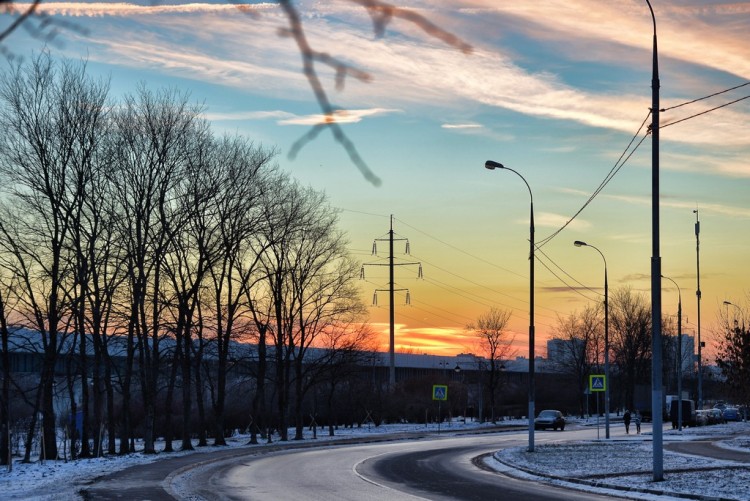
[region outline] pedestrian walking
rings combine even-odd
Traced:
[[[640,413],[636,409],[634,417],[634,421],[636,428],[636,433],[639,434],[641,433],[641,417]]]
[[[623,415],[623,420],[625,427],[626,434],[629,434],[629,428],[631,421],[631,415],[630,411],[626,409]]]

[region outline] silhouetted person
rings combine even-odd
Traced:
[[[623,420],[625,427],[626,434],[629,434],[629,428],[631,420],[631,415],[630,411],[626,409],[623,415]]]
[[[636,433],[639,434],[641,433],[641,417],[640,413],[636,409],[635,414],[633,419],[636,427]]]

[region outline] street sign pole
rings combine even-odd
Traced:
[[[601,439],[600,438],[600,421],[599,398],[599,393],[604,391],[606,396],[607,384],[606,375],[599,374],[593,375],[593,374],[589,376],[589,386],[588,390],[591,392],[596,392],[596,403],[597,425],[597,440]]]

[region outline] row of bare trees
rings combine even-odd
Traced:
[[[2,331],[2,459],[7,460],[10,392],[14,383],[7,358],[14,328],[36,333],[29,346],[43,354],[36,391],[23,393],[32,411],[25,446],[27,462],[39,415],[42,420],[44,458],[58,457],[54,395],[61,359],[68,362],[71,414],[82,413],[81,457],[102,450],[122,453],[133,450],[133,401],[142,403],[144,452],[155,453],[157,409],[165,409],[167,424],[172,422],[171,405],[180,392],[182,449],[191,449],[194,431],[205,441],[205,427],[191,428],[194,404],[203,423],[210,400],[215,444],[225,444],[223,418],[228,397],[228,375],[237,362],[235,342],[254,342],[252,385],[255,390],[247,410],[258,422],[273,415],[284,440],[290,415],[302,435],[302,400],[308,387],[325,372],[331,378],[333,363],[367,345],[370,333],[361,324],[365,310],[354,286],[358,268],[348,255],[343,234],[336,228],[337,216],[322,194],[301,186],[274,168],[274,152],[239,136],[217,137],[187,96],[175,90],[150,90],[144,85],[116,102],[109,97],[108,82],[87,77],[85,64],[56,60],[43,52],[27,64],[15,66],[0,77],[0,174],[3,178],[0,205],[0,327]],[[275,411],[269,409],[266,382],[271,381]],[[324,349],[310,357],[311,347]]]
[[[636,386],[650,384],[651,366],[651,310],[647,298],[627,287],[621,287],[609,294],[609,344],[610,376],[618,381],[615,387],[611,386],[614,398],[620,407],[633,408]],[[560,345],[563,349],[556,362],[558,370],[571,376],[578,384],[581,414],[585,406],[584,390],[588,387],[589,374],[602,373],[605,347],[604,334],[604,311],[603,304],[587,307],[564,318],[560,318],[553,338],[563,341]],[[682,353],[684,360],[677,360],[677,342],[681,342],[681,337],[677,335],[676,323],[670,316],[663,319],[663,380],[669,384],[679,377],[684,377],[682,367],[693,365],[694,353]]]

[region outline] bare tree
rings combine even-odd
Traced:
[[[85,76],[85,66],[64,62],[57,67],[47,52],[39,54],[28,66],[14,66],[0,81],[0,124],[5,132],[0,149],[0,168],[8,181],[6,186],[15,209],[12,220],[3,220],[2,229],[6,243],[5,250],[14,255],[23,298],[19,305],[30,327],[40,332],[44,353],[38,399],[42,413],[44,441],[43,458],[57,458],[55,411],[53,405],[55,367],[58,357],[64,331],[64,319],[70,303],[72,287],[76,282],[75,258],[70,250],[80,246],[70,243],[80,237],[74,231],[79,203],[75,200],[90,178],[91,153],[96,147],[100,119],[104,113],[107,84],[94,82]]]
[[[610,297],[610,330],[611,340],[610,345],[612,349],[614,364],[620,372],[623,379],[624,405],[628,408],[634,408],[635,384],[650,381],[651,331],[650,309],[649,304],[643,295],[634,293],[630,288],[618,288]]]
[[[329,332],[362,317],[366,311],[355,283],[359,276],[360,265],[349,257],[344,236],[336,227],[337,215],[330,208],[322,195],[309,192],[308,206],[300,233],[294,242],[294,248],[287,261],[291,285],[293,306],[286,309],[295,315],[296,324],[290,331],[288,346],[292,353],[295,383],[295,440],[302,439],[303,420],[302,403],[307,390],[316,383],[325,361],[309,355],[310,350]]]
[[[144,438],[145,453],[154,453],[154,424],[158,382],[161,365],[160,342],[166,333],[163,327],[162,276],[165,258],[184,220],[175,216],[176,200],[176,186],[183,181],[186,173],[186,158],[201,107],[189,105],[187,96],[172,90],[150,91],[142,84],[135,95],[126,96],[122,106],[115,115],[115,130],[118,155],[115,160],[117,165],[113,181],[119,188],[118,203],[121,214],[120,235],[126,248],[130,310],[128,314],[128,349],[131,353],[127,367],[133,368],[133,348],[137,346],[139,377],[146,412]],[[131,432],[128,420],[131,376],[126,374],[123,391],[124,401],[121,452],[127,452],[129,448],[126,442]]]
[[[476,323],[467,327],[468,330],[473,332],[479,340],[483,355],[487,359],[489,368],[487,387],[489,398],[491,421],[496,422],[495,410],[496,394],[500,381],[500,376],[502,369],[502,360],[506,360],[513,354],[512,343],[514,338],[507,329],[511,314],[510,310],[504,310],[492,308],[477,318]]]
[[[10,452],[10,390],[12,373],[10,368],[9,339],[10,336],[7,313],[13,309],[6,307],[6,302],[10,294],[10,289],[12,286],[13,277],[7,277],[5,273],[0,273],[0,362],[2,365],[2,373],[0,373],[0,378],[2,378],[2,384],[0,388],[0,465],[8,465],[12,464]]]
[[[347,405],[336,398],[340,388],[348,385],[353,386],[354,380],[361,372],[363,367],[372,366],[379,357],[377,352],[376,337],[369,325],[360,323],[358,318],[356,323],[343,323],[332,326],[323,333],[321,344],[325,351],[323,357],[325,361],[317,377],[318,382],[324,384],[327,393],[325,399],[328,417],[328,436],[334,436],[334,431],[338,421],[338,413],[346,409]]]
[[[301,149],[325,130],[329,130],[335,139],[346,151],[351,161],[368,181],[378,187],[381,181],[358,152],[356,146],[349,138],[339,124],[340,108],[332,102],[331,93],[318,75],[320,66],[333,70],[335,77],[334,87],[338,91],[343,90],[347,76],[363,82],[373,81],[372,75],[345,61],[345,57],[338,57],[316,49],[307,38],[304,23],[304,16],[291,0],[277,0],[289,24],[279,29],[279,35],[292,39],[299,49],[302,61],[302,70],[324,116],[320,123],[315,125],[291,146],[288,156],[293,160]],[[474,50],[468,43],[437,25],[413,9],[398,6],[379,0],[350,0],[350,2],[359,5],[370,15],[375,36],[384,37],[389,24],[398,21],[406,21],[434,38],[468,55]],[[22,12],[15,9],[12,1],[0,0],[0,5],[6,4],[8,11],[16,16],[10,26],[0,32],[0,53],[11,55],[1,43],[23,23],[36,37],[51,43],[55,41],[60,28],[87,34],[80,26],[47,15],[39,7],[42,0],[33,0]],[[249,7],[245,4],[238,4],[238,13],[248,15],[251,21],[261,15],[260,11]]]
[[[241,137],[225,137],[216,144],[213,166],[219,181],[220,191],[216,196],[217,203],[215,219],[216,229],[216,256],[208,270],[210,275],[212,320],[214,332],[212,337],[215,342],[217,358],[216,384],[210,386],[215,423],[214,437],[216,445],[225,445],[224,428],[224,415],[227,396],[227,380],[231,342],[247,332],[246,312],[252,311],[252,291],[260,256],[264,250],[261,234],[263,204],[267,201],[262,195],[269,187],[274,169],[271,163],[276,154],[275,150],[266,150]]]
[[[108,128],[104,135],[104,144],[97,155],[95,172],[84,198],[85,218],[81,227],[82,245],[88,278],[86,287],[87,314],[86,327],[92,341],[93,349],[92,385],[93,389],[93,439],[95,454],[100,456],[105,448],[101,442],[106,426],[108,441],[106,448],[111,455],[116,452],[116,429],[114,380],[116,371],[110,351],[110,341],[118,335],[113,317],[117,292],[125,279],[125,261],[124,248],[119,245],[118,218],[115,193],[119,188],[110,184],[111,160],[114,156]]]
[[[588,306],[581,312],[574,312],[565,318],[559,317],[552,339],[559,341],[557,345],[558,351],[553,355],[548,353],[555,370],[572,377],[576,383],[579,397],[579,414],[583,417],[585,410],[585,401],[584,392],[587,387],[587,379],[593,368],[599,366],[602,354],[603,328],[600,308]]]
[[[740,404],[747,406],[750,402],[750,386],[748,382],[750,378],[750,336],[744,318],[737,319],[737,317],[732,321],[727,317],[722,324],[726,325],[726,329],[719,338],[719,347],[716,359],[717,365],[726,379],[726,383],[729,387],[731,396]],[[744,314],[741,308],[739,313]]]

